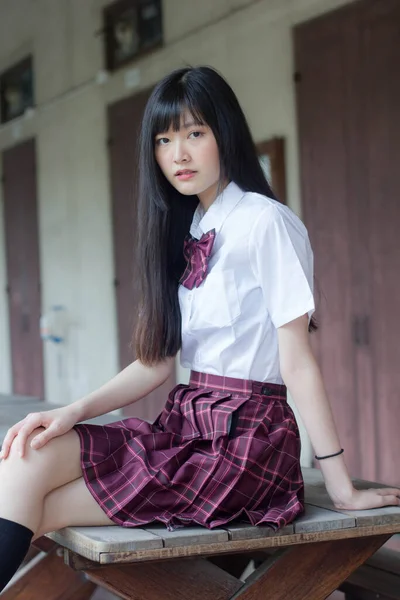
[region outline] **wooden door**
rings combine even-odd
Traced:
[[[400,222],[399,183],[396,177],[396,166],[399,161],[399,115],[400,87],[395,74],[400,52],[399,3],[392,0],[363,0],[298,27],[295,32],[297,94],[304,216],[315,251],[318,313],[321,329],[313,339],[346,454],[346,461],[353,475],[395,483],[400,481],[395,465],[400,448],[399,372],[396,363],[396,320],[400,297],[399,252],[396,246],[397,229]]]
[[[108,107],[108,124],[109,138],[108,142],[111,177],[112,205],[114,244],[115,285],[118,326],[120,367],[123,368],[133,361],[135,357],[131,342],[137,312],[138,298],[135,283],[137,276],[134,270],[134,244],[137,233],[135,189],[137,173],[137,145],[141,120],[150,91],[146,91],[118,102]],[[125,415],[132,415],[151,420],[155,418],[165,404],[168,392],[176,382],[173,375],[165,384],[148,396],[124,410]]]
[[[376,455],[377,479],[400,486],[400,370],[399,366],[400,262],[400,181],[399,176],[400,154],[400,79],[399,75],[400,55],[400,3],[396,0],[383,0],[379,2],[366,2],[361,13],[360,28],[360,44],[363,55],[363,102],[365,109],[365,166],[364,176],[369,192],[369,253],[370,259],[371,305],[369,333],[373,351],[375,416],[377,442]]]
[[[340,25],[340,18],[329,16],[297,28],[295,32],[296,58],[296,87],[298,108],[302,182],[302,193],[304,221],[308,228],[315,256],[315,292],[317,308],[316,315],[320,329],[312,338],[314,346],[334,413],[343,446],[346,450],[346,461],[352,473],[357,475],[361,472],[359,442],[357,399],[356,371],[352,330],[353,313],[351,247],[352,242],[351,215],[352,202],[348,188],[348,164],[346,126],[348,120],[345,93],[348,77],[345,70],[346,52],[343,42],[344,35]]]
[[[38,232],[35,140],[30,140],[3,152],[3,178],[7,281],[12,369],[13,393],[43,398],[44,393],[42,344],[39,324],[41,309],[40,274]]]

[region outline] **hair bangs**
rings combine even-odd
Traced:
[[[152,135],[153,139],[158,135],[167,131],[172,127],[173,131],[178,132],[181,128],[182,122],[182,118],[187,112],[192,118],[194,123],[199,126],[207,124],[200,106],[195,101],[184,85],[180,85],[177,89],[171,87],[163,91],[159,98],[152,116]]]

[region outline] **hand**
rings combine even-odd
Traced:
[[[332,493],[331,496],[332,500],[336,508],[344,510],[363,510],[388,506],[400,506],[400,489],[394,488],[371,488],[363,490],[358,490],[353,488],[349,496],[345,499],[338,499]]]
[[[9,454],[11,447],[14,443],[21,458],[25,455],[26,444],[28,438],[33,431],[39,428],[44,428],[44,430],[34,437],[31,442],[31,447],[36,450],[42,447],[52,438],[62,435],[72,429],[72,428],[78,420],[70,407],[63,407],[52,410],[43,412],[29,414],[22,420],[17,423],[8,430],[3,442],[0,458],[6,459]]]

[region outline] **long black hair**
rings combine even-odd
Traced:
[[[145,108],[139,144],[139,236],[136,254],[140,281],[140,305],[134,341],[136,356],[142,363],[150,365],[177,353],[181,344],[181,318],[178,299],[178,281],[184,269],[183,242],[189,230],[194,211],[199,201],[197,196],[182,195],[171,185],[163,174],[155,159],[155,135],[166,132],[172,126],[175,131],[179,130],[183,111],[188,110],[197,125],[206,124],[211,128],[218,146],[220,162],[220,181],[234,181],[242,190],[254,192],[276,199],[264,175],[246,118],[232,89],[220,74],[210,66],[180,68],[174,71],[160,81],[154,89]]]

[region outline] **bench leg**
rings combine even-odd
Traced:
[[[86,571],[90,580],[126,600],[161,600],[189,600],[229,600],[232,596],[244,583],[204,559],[200,558],[195,558],[133,564],[127,566],[117,565],[110,565],[104,566],[99,569]]]
[[[27,598],[35,598],[39,597],[48,600],[56,600],[61,598],[64,600],[88,600],[96,589],[95,585],[80,574],[72,571],[69,567],[64,564],[63,559],[57,552],[56,548],[37,562],[4,591],[1,596],[1,600],[23,600]]]
[[[390,535],[383,535],[365,538],[351,538],[289,547],[277,552],[248,577],[244,586],[233,596],[231,600],[257,600],[261,598],[272,598],[276,600],[302,600],[309,598],[315,600],[325,600],[353,571],[373,554],[386,542]]]

